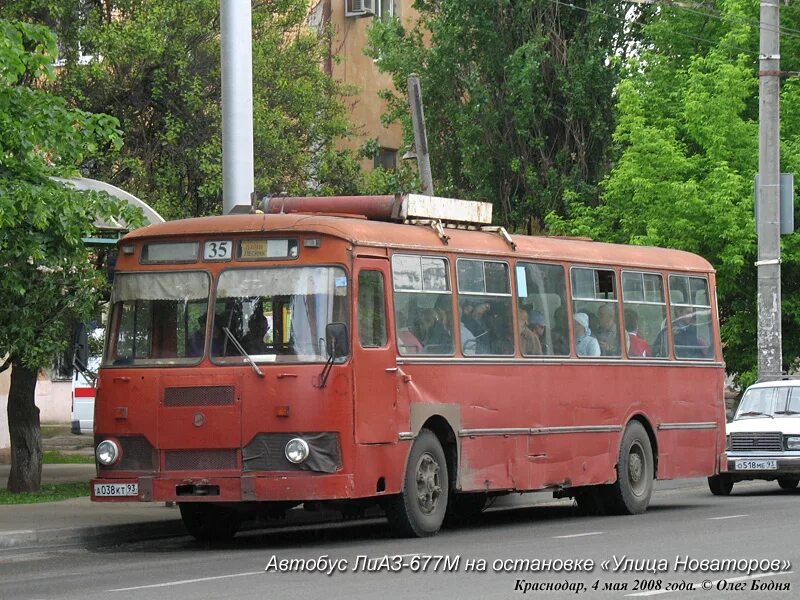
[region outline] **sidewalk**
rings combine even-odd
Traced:
[[[181,535],[186,535],[177,507],[167,507],[162,503],[92,503],[88,497],[35,504],[0,505],[0,549],[16,547],[37,547],[75,543],[121,543]],[[47,465],[43,466],[42,483],[87,482],[95,475],[95,466],[91,464],[65,465]],[[10,465],[0,465],[0,487],[5,487]]]

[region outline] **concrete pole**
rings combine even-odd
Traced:
[[[221,34],[222,112],[223,192],[223,214],[249,212],[251,207],[254,188],[253,137],[252,47],[252,27],[251,0],[220,0]]]
[[[419,75],[413,74],[408,77],[408,94],[414,132],[415,144],[419,175],[421,180],[423,194],[434,196],[429,153],[423,107]]]
[[[758,298],[758,374],[760,379],[771,379],[779,377],[782,371],[780,232],[780,50],[779,27],[780,23],[779,0],[761,0],[760,17],[761,27],[760,31],[759,142],[759,197],[757,230],[758,236]]]

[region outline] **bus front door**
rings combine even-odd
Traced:
[[[356,305],[354,315],[353,350],[355,439],[357,443],[367,444],[396,442],[398,433],[396,412],[397,394],[397,371],[396,356],[391,338],[392,324],[387,299],[387,292],[391,279],[388,260],[359,258],[355,262],[354,272]]]

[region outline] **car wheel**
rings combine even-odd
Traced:
[[[708,477],[708,485],[712,494],[716,496],[727,496],[731,493],[734,483],[730,475],[726,474],[720,474]]]
[[[779,477],[777,480],[780,487],[785,490],[792,490],[796,488],[800,482],[800,479],[796,477]]]
[[[441,527],[447,510],[449,491],[448,471],[444,452],[438,439],[432,431],[423,429],[415,440],[408,458],[402,491],[397,495],[388,498],[385,507],[390,526],[402,537],[425,537],[435,535]]]

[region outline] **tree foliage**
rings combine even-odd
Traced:
[[[11,0],[4,12],[50,24],[58,30],[65,63],[53,88],[79,106],[116,116],[126,137],[121,155],[101,157],[85,167],[92,176],[115,184],[146,200],[167,219],[218,213],[222,206],[221,111],[219,0]],[[349,134],[349,124],[341,96],[347,92],[320,69],[328,44],[330,31],[313,31],[307,26],[308,4],[305,0],[262,0],[253,4],[254,137],[256,190],[261,193],[354,192],[360,176],[353,154],[336,150],[333,140]]]
[[[370,52],[381,70],[392,74],[397,90],[405,90],[408,74],[420,74],[436,190],[438,194],[487,199],[495,203],[500,221],[506,225],[528,225],[551,210],[562,211],[564,193],[569,191],[588,203],[597,202],[597,183],[606,172],[614,118],[612,90],[618,81],[618,56],[624,55],[631,32],[625,16],[630,4],[609,0],[596,0],[582,8],[552,0],[434,0],[418,0],[415,5],[421,17],[417,25],[407,31],[398,20],[375,23],[370,30]],[[407,113],[406,99],[388,93],[394,110],[387,118],[400,118]],[[404,130],[411,131],[406,117]]]
[[[38,414],[33,397],[37,369],[50,363],[66,342],[65,323],[90,314],[104,284],[90,263],[88,252],[81,238],[93,234],[95,218],[120,218],[136,225],[140,217],[125,205],[103,194],[77,192],[49,178],[54,175],[71,175],[76,165],[95,153],[111,152],[121,144],[117,120],[106,115],[96,115],[69,107],[65,101],[31,85],[53,76],[56,39],[46,28],[0,19],[0,263],[4,272],[0,282],[0,357],[8,357],[4,365],[13,367],[8,409],[12,444],[12,467],[8,488],[13,491],[28,491],[38,488],[41,461]]]
[[[706,257],[716,267],[724,354],[729,371],[740,374],[744,383],[754,380],[756,367],[756,267],[757,243],[753,211],[753,179],[758,169],[758,4],[751,1],[736,0],[717,3],[715,10],[662,9],[647,28],[642,52],[628,63],[625,79],[616,90],[618,122],[614,135],[617,155],[613,169],[603,183],[603,202],[594,208],[573,196],[567,220],[552,214],[547,222],[556,232],[583,235],[602,240],[685,249]],[[793,333],[800,322],[800,281],[796,276],[798,269],[798,238],[796,234],[783,239],[783,321],[785,365],[790,365],[800,354],[800,340]],[[800,96],[796,80],[785,83],[782,92],[782,171],[797,171],[800,166]],[[785,32],[782,69],[797,69],[797,55],[786,48],[797,48],[798,36]],[[800,11],[783,6],[783,26],[797,30]]]

